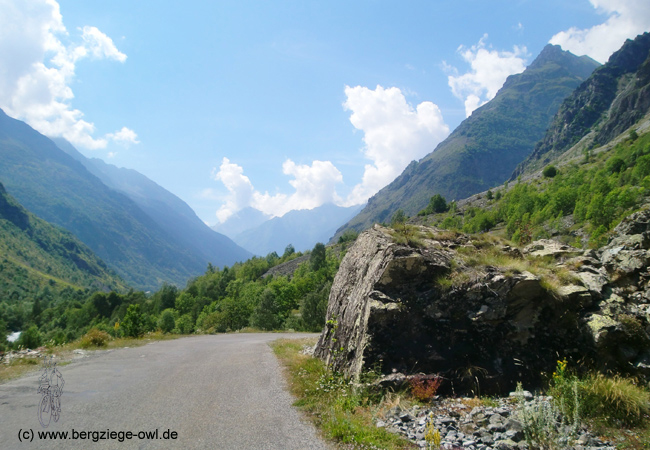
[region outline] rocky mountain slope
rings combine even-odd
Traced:
[[[503,393],[513,390],[518,380],[529,386],[540,386],[542,372],[551,373],[557,360],[567,356],[584,367],[650,377],[650,274],[647,269],[650,259],[650,210],[646,209],[629,217],[616,227],[616,236],[603,249],[583,251],[551,240],[534,242],[521,251],[490,235],[469,235],[424,227],[415,227],[393,230],[377,226],[361,234],[342,262],[332,287],[327,314],[327,322],[314,353],[348,376],[358,377],[363,370],[380,367],[382,373],[438,373],[458,392],[468,392],[480,385],[481,392]]]
[[[387,221],[398,208],[412,216],[425,207],[434,194],[441,194],[448,200],[461,199],[499,184],[506,180],[518,164],[530,154],[536,142],[541,139],[563,100],[599,65],[588,57],[577,57],[549,44],[523,73],[509,77],[494,99],[475,111],[444,141],[430,154],[418,162],[411,163],[398,178],[370,199],[367,206],[352,220],[339,230],[339,234],[349,227],[359,231],[369,227],[374,223]]]
[[[0,299],[15,303],[25,300],[31,301],[41,289],[46,287],[54,291],[68,287],[80,289],[105,290],[113,289],[118,291],[125,289],[125,283],[114,273],[85,245],[67,231],[53,226],[30,213],[5,191],[4,185],[0,184]]]
[[[540,169],[582,140],[582,149],[586,151],[595,146],[604,145],[636,122],[650,111],[650,33],[645,33],[632,40],[627,40],[620,50],[613,54],[605,65],[599,68],[564,101],[544,137],[536,146],[530,156],[517,167],[511,178]]]

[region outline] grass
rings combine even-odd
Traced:
[[[375,417],[397,399],[393,396],[383,397],[377,392],[349,384],[343,377],[330,371],[321,360],[300,353],[304,346],[315,344],[315,339],[281,339],[272,343],[272,348],[286,369],[286,373],[291,392],[297,398],[295,405],[305,411],[326,438],[338,444],[340,448],[353,449],[376,449],[397,450],[416,449],[416,446],[405,439],[375,426]]]

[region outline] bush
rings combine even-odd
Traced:
[[[549,165],[544,168],[542,173],[544,177],[548,178],[552,178],[556,176],[558,172],[557,168],[552,165]]]
[[[418,400],[424,402],[429,402],[435,395],[442,382],[442,377],[437,376],[433,377],[422,375],[417,375],[409,380],[409,385],[413,396]]]
[[[82,348],[99,347],[105,347],[111,339],[110,335],[104,331],[98,330],[96,327],[90,330],[81,338],[80,345]]]
[[[38,347],[42,344],[42,338],[37,326],[33,325],[26,330],[22,332],[17,342],[19,346],[21,346],[24,348],[34,349]]]

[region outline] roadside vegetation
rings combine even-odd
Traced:
[[[405,412],[416,405],[432,409],[445,400],[435,395],[443,379],[434,377],[414,377],[402,390],[382,389],[372,384],[378,377],[375,373],[366,373],[358,385],[351,384],[341,375],[331,370],[321,361],[307,354],[304,350],[316,344],[314,339],[296,340],[281,339],[272,344],[273,350],[284,365],[291,391],[296,399],[295,405],[304,411],[321,431],[325,437],[345,449],[405,449],[418,448],[414,444],[382,427],[377,427],[377,421],[382,420],[397,408]],[[598,374],[587,374],[579,377],[566,361],[558,361],[556,371],[548,376],[547,389],[536,394],[552,396],[550,401],[539,403],[524,402],[522,387],[518,388],[519,396],[510,399],[514,409],[514,417],[523,424],[526,443],[530,449],[560,450],[572,445],[586,427],[602,439],[609,441],[618,449],[650,449],[650,390],[634,379]],[[457,398],[456,404],[464,405],[467,413],[475,407],[493,407],[498,405],[497,399],[490,397]],[[433,424],[426,426],[425,438],[431,449],[440,449],[440,434]]]
[[[181,335],[253,330],[266,331],[277,330],[320,331],[324,323],[330,288],[348,241],[328,249],[322,244],[316,244],[312,251],[304,255],[297,252],[289,245],[282,256],[272,253],[264,258],[256,257],[223,269],[209,265],[204,274],[190,280],[183,289],[166,283],[157,292],[149,293],[133,290],[126,292],[99,292],[69,288],[59,291],[44,287],[32,298],[20,301],[12,301],[10,296],[0,301],[0,337],[15,331],[23,331],[15,344],[0,340],[0,352],[21,348],[53,347],[78,341],[82,347],[102,347],[122,338],[138,338],[150,333]],[[305,259],[289,275],[264,276],[269,269],[299,258]]]
[[[355,386],[339,374],[329,369],[322,361],[302,353],[303,348],[316,344],[314,340],[282,340],[275,341],[272,346],[275,353],[285,366],[291,392],[297,398],[295,405],[307,413],[326,438],[339,444],[340,448],[364,450],[376,449],[399,450],[414,449],[418,447],[398,436],[376,426],[375,420],[382,409],[389,408],[391,401],[395,399],[392,395],[385,396],[376,388]],[[365,382],[374,375],[367,374]]]

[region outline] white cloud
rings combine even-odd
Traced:
[[[107,36],[95,27],[88,26],[84,26],[82,32],[83,32],[82,37],[86,45],[80,48],[90,53],[95,59],[111,59],[124,63],[128,57],[119,51],[115,46],[111,38]]]
[[[527,51],[525,47],[514,46],[512,52],[494,50],[486,46],[487,34],[479,40],[478,44],[468,48],[461,46],[457,49],[461,56],[471,67],[469,72],[458,76],[458,69],[443,63],[445,69],[453,74],[448,76],[448,83],[454,95],[464,101],[467,118],[476,109],[495,97],[498,91],[502,87],[508,76],[523,72],[526,66]]]
[[[563,46],[561,47],[577,55],[587,55],[602,63],[606,63],[610,55],[621,47],[626,39],[632,39],[638,35],[650,29],[650,3],[646,0],[590,0],[590,2],[597,11],[607,17],[606,22],[587,29],[580,29],[573,27],[568,30],[560,32],[551,38],[550,43]]]
[[[288,182],[294,188],[294,192],[290,195],[280,193],[272,195],[267,192],[262,193],[254,189],[253,185],[248,177],[243,174],[243,167],[231,162],[228,158],[223,158],[221,166],[213,169],[213,179],[221,181],[229,192],[216,215],[221,224],[233,214],[246,207],[252,207],[272,216],[281,216],[292,210],[311,209],[327,203],[341,204],[343,200],[336,194],[336,185],[343,181],[340,171],[329,161],[313,161],[311,166],[307,165],[299,165],[288,158],[283,164],[283,173],[294,178]]]
[[[411,161],[420,159],[434,150],[435,146],[449,134],[449,127],[445,124],[438,106],[428,101],[420,103],[415,109],[406,100],[401,90],[395,87],[385,89],[378,85],[374,91],[363,86],[352,87],[346,86],[345,91],[347,99],[343,106],[346,110],[353,111],[349,119],[355,128],[363,131],[365,147],[362,152],[372,163],[366,165],[361,183],[355,186],[347,199],[346,204],[351,205],[361,204],[397,177]]]
[[[74,144],[90,149],[105,148],[109,140],[117,136],[127,137],[123,134],[124,128],[114,134],[98,138],[93,137],[96,125],[84,119],[84,114],[70,105],[74,95],[70,86],[74,78],[77,62],[85,58],[98,59],[109,59],[124,63],[127,57],[116,48],[111,39],[95,27],[84,26],[76,43],[72,42],[69,34],[64,25],[59,6],[55,0],[0,0],[0,99],[0,106],[8,115],[24,120],[43,134],[56,137],[62,136]],[[122,142],[138,143],[128,139]]]
[[[347,99],[343,107],[352,112],[350,120],[354,127],[364,132],[364,156],[372,162],[366,165],[362,181],[354,187],[346,199],[341,198],[337,192],[338,185],[343,183],[342,173],[329,161],[313,161],[311,165],[300,165],[288,158],[282,165],[283,174],[291,177],[289,183],[293,189],[291,194],[280,193],[272,194],[257,191],[241,167],[224,157],[220,167],[213,169],[213,178],[222,183],[229,190],[216,214],[221,223],[233,214],[246,207],[250,206],[272,216],[281,216],[291,210],[310,209],[329,203],[344,206],[361,204],[399,175],[410,162],[421,158],[433,150],[437,144],[449,134],[449,128],[444,122],[438,106],[430,102],[422,102],[415,108],[408,103],[400,89],[378,87],[374,90],[358,86],[345,88]]]
[[[110,133],[106,135],[106,138],[112,140],[117,143],[123,146],[127,147],[132,144],[137,144],[141,142],[137,138],[137,134],[132,130],[124,126],[123,128],[115,133]]]
[[[243,175],[243,168],[237,164],[231,163],[229,159],[224,157],[221,165],[218,171],[215,167],[212,172],[214,180],[221,181],[229,192],[229,194],[224,203],[216,213],[218,219],[222,223],[229,217],[236,212],[246,207],[251,205],[254,192],[255,192],[252,184],[247,176]]]

